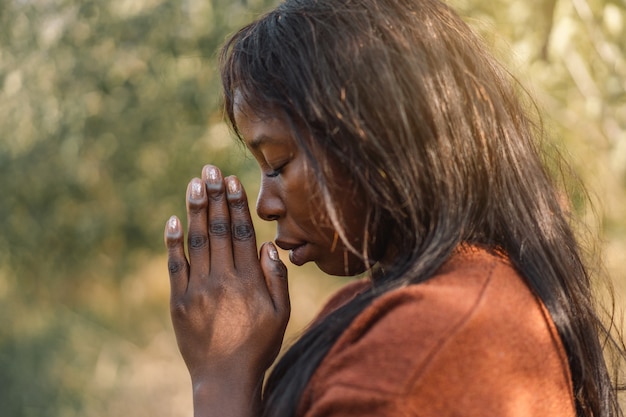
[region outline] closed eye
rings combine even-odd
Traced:
[[[268,177],[270,178],[277,177],[282,172],[287,163],[284,163],[277,168],[265,174],[267,178]]]

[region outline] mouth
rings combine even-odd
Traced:
[[[298,266],[302,265],[308,261],[305,256],[305,250],[308,243],[306,242],[288,242],[276,239],[275,243],[281,249],[289,251],[289,258],[291,263]]]

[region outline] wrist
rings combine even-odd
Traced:
[[[192,379],[194,413],[194,417],[211,417],[215,416],[226,417],[251,417],[260,415],[261,407],[261,395],[263,378],[239,378],[229,375],[225,377],[219,377],[215,376]]]

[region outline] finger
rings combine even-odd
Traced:
[[[283,262],[279,258],[278,251],[272,242],[266,242],[261,249],[261,266],[268,290],[276,311],[280,314],[284,316],[286,322],[289,318],[290,310],[290,301],[288,288],[287,269]]]
[[[225,184],[220,171],[216,166],[208,165],[203,168],[203,179],[205,183],[208,194],[208,226],[211,266],[211,270],[221,271],[233,269],[233,264],[230,215],[227,200],[225,194]]]
[[[173,216],[167,221],[164,233],[164,239],[168,254],[168,266],[171,288],[171,295],[172,299],[178,298],[185,293],[188,285],[189,267],[184,251],[183,234],[182,227],[180,221],[176,216]]]
[[[209,267],[209,244],[207,232],[207,198],[204,184],[199,178],[193,178],[188,185],[187,196],[188,238],[187,236],[190,268],[190,280],[199,279],[208,277]]]
[[[227,198],[230,211],[233,254],[235,269],[242,270],[250,269],[250,265],[258,265],[258,258],[255,232],[250,213],[246,194],[239,180],[234,176],[226,177]]]

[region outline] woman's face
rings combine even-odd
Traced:
[[[287,121],[280,113],[258,116],[237,95],[235,100],[234,115],[236,124],[246,144],[258,163],[262,172],[261,183],[256,209],[259,216],[264,220],[277,222],[276,244],[282,249],[290,251],[289,256],[291,263],[298,265],[313,261],[324,272],[334,275],[353,275],[364,271],[364,265],[361,259],[350,252],[342,243],[328,217],[315,176],[307,162],[306,156],[298,146]],[[332,166],[332,171],[336,173],[334,189],[341,190],[341,195],[332,195],[348,241],[358,250],[362,248],[365,226],[365,207],[364,202],[349,180],[340,174],[342,170]]]

